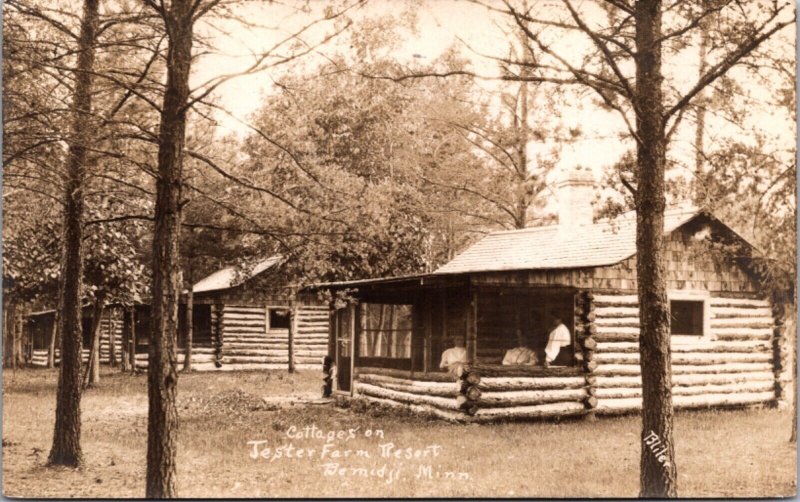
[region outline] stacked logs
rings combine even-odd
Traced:
[[[786,329],[786,324],[785,307],[781,304],[777,302],[773,302],[772,307],[772,314],[774,321],[772,343],[772,363],[774,375],[775,405],[780,405],[786,398],[782,376],[785,366],[785,361],[784,336]]]
[[[466,365],[460,365],[456,373],[458,377],[459,389],[459,395],[455,398],[459,409],[463,410],[470,416],[474,416],[479,409],[478,402],[483,392],[477,387],[481,380],[479,373],[473,369]]]
[[[582,365],[585,375],[587,396],[584,401],[587,411],[587,418],[594,419],[594,410],[597,406],[596,389],[596,378],[593,371],[598,367],[594,357],[597,343],[593,337],[596,335],[594,297],[590,291],[583,291],[576,294],[575,307],[575,335],[578,342],[579,348],[575,355],[576,360]]]

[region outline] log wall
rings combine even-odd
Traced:
[[[576,372],[563,373],[556,370],[533,377],[524,371],[519,374],[505,371],[509,368],[475,366],[471,368],[466,368],[457,376],[446,373],[417,373],[381,368],[357,368],[354,384],[355,395],[373,402],[409,408],[416,412],[425,412],[447,420],[466,422],[489,422],[505,420],[542,418],[558,416],[581,415],[587,413],[586,402],[589,397],[587,379]]]
[[[287,369],[289,361],[288,344],[289,329],[270,329],[268,325],[269,306],[223,305],[221,325],[223,339],[221,363],[223,367],[230,365],[243,369]],[[296,325],[296,334],[294,340],[294,359],[295,367],[301,369],[320,369],[327,350],[329,328],[328,307],[304,305],[297,308]]]
[[[773,368],[772,329],[773,321],[768,301],[756,298],[734,298],[721,293],[708,299],[710,322],[710,336],[690,342],[672,344],[673,389],[673,403],[676,408],[690,408],[774,402],[776,395]],[[596,323],[596,392],[598,413],[621,413],[641,409],[641,386],[638,339],[639,333],[638,300],[635,294],[594,295]]]
[[[229,370],[287,369],[289,360],[288,343],[288,329],[268,329],[269,306],[229,305],[213,305],[211,322],[216,334],[213,346],[193,346],[193,371]],[[327,306],[304,305],[297,307],[296,330],[294,341],[294,367],[301,369],[318,369],[322,367],[322,361],[327,352],[329,319]],[[117,363],[121,365],[123,332],[122,310],[114,309],[110,320],[105,314],[101,322],[101,363],[109,364],[110,328],[114,330],[115,356]],[[31,365],[44,367],[47,363],[47,350],[34,350]],[[136,367],[142,369],[147,367],[148,353],[136,353]],[[179,364],[183,364],[184,350],[179,348],[177,355]],[[83,351],[83,362],[88,361],[89,351],[86,347]],[[59,350],[56,348],[56,362],[59,363]]]
[[[122,310],[118,309],[113,309],[103,314],[100,324],[101,337],[100,340],[100,360],[101,364],[110,364],[110,344],[111,334],[113,330],[115,351],[115,362],[121,365],[122,357]],[[47,363],[48,349],[38,349],[32,351],[31,366],[46,367]],[[82,353],[82,362],[88,362],[90,352],[89,348],[83,348]],[[57,365],[60,361],[60,349],[56,346],[55,353],[55,361]]]

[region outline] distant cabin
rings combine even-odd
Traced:
[[[332,312],[334,341],[330,354],[336,365],[336,384],[340,392],[381,403],[407,407],[453,420],[470,421],[633,412],[641,409],[642,397],[639,358],[639,314],[636,273],[635,214],[631,212],[610,220],[592,222],[592,181],[580,171],[557,186],[560,209],[558,225],[492,233],[470,247],[432,274],[331,283],[317,286],[332,291],[348,291],[354,301]],[[784,358],[780,337],[782,321],[757,280],[747,257],[734,257],[717,247],[724,243],[747,244],[735,232],[710,213],[686,205],[665,211],[665,266],[671,317],[673,402],[676,408],[773,404],[785,398],[780,379]],[[542,365],[554,316],[560,318],[570,335],[547,368]],[[506,352],[522,344],[536,354],[536,365],[502,364]],[[466,362],[451,371],[440,367],[443,351],[458,345],[466,349]]]
[[[32,366],[46,366],[51,338],[54,334],[55,310],[51,309],[30,313],[25,318],[24,331],[28,340],[27,346],[29,351],[26,358]],[[121,361],[122,353],[122,324],[121,311],[112,305],[106,311],[100,322],[101,343],[100,348],[100,363],[109,364],[112,354],[116,361]],[[91,340],[92,310],[89,306],[82,308],[82,359],[85,364],[89,358]],[[56,345],[55,358],[56,365],[60,362],[60,350]],[[112,340],[114,344],[114,351],[110,350]]]
[[[290,330],[291,334],[291,356],[293,367],[300,369],[319,369],[327,352],[328,330],[328,307],[309,295],[293,295],[280,276],[280,257],[274,256],[246,268],[225,267],[198,281],[193,287],[192,330],[192,368],[197,371],[287,369],[290,361]],[[101,325],[101,363],[109,364],[109,340],[114,340],[116,362],[121,363],[124,347],[135,347],[136,367],[147,368],[149,340],[150,305],[138,304],[130,309],[112,305],[107,311]],[[33,346],[32,365],[46,366],[50,338],[53,332],[54,310],[29,316],[28,331]],[[177,335],[177,362],[182,366],[186,347],[186,297],[184,293],[179,304],[179,327]],[[88,360],[91,320],[91,309],[84,309],[84,360]]]

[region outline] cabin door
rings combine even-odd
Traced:
[[[337,388],[342,391],[350,392],[352,388],[352,366],[353,340],[355,316],[355,310],[353,306],[338,311],[339,321],[337,324],[336,337],[336,357],[337,379]]]

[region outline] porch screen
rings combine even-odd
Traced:
[[[359,356],[363,358],[384,358],[407,359],[411,358],[412,306],[408,305],[365,303],[361,305],[361,312],[359,346]]]

